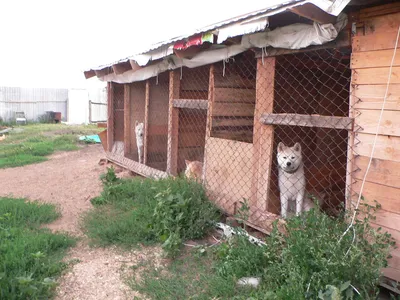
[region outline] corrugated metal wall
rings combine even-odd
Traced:
[[[104,89],[89,90],[90,108],[89,107],[90,115],[90,121],[93,122],[107,121],[107,92],[106,88],[102,88]]]
[[[34,88],[6,87],[0,87],[0,118],[4,121],[11,121],[15,119],[15,112],[19,111],[23,111],[28,121],[37,121],[39,117],[47,111],[54,111],[61,112],[63,121],[67,119],[67,112],[68,89]]]

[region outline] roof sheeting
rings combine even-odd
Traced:
[[[139,66],[146,66],[149,62],[170,56],[174,53],[173,48],[174,43],[188,38],[194,35],[208,32],[216,34],[218,37],[217,43],[221,43],[230,37],[237,35],[243,35],[263,31],[268,25],[268,17],[291,9],[306,4],[312,4],[329,14],[337,16],[351,0],[290,0],[288,1],[283,1],[277,5],[249,13],[204,27],[189,34],[173,38],[169,40],[161,42],[150,47],[145,51],[139,54],[133,55],[115,62],[90,69],[84,72],[92,72],[104,69],[120,63],[132,61]],[[135,72],[139,72],[144,70],[135,70]],[[105,75],[103,79],[111,76]]]

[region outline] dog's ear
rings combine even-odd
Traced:
[[[298,143],[295,143],[294,147],[294,151],[299,152],[301,152],[301,147],[300,143],[296,142]]]
[[[279,142],[278,147],[277,148],[278,152],[281,152],[287,147],[283,144],[285,143]]]
[[[135,124],[135,128],[138,124],[138,121],[136,119]]]
[[[191,161],[185,159],[185,163],[187,167],[191,162]]]

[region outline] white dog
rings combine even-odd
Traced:
[[[281,141],[278,145],[277,153],[277,157],[279,169],[279,183],[281,207],[281,216],[286,219],[288,215],[288,208],[291,201],[295,201],[295,210],[297,217],[302,211],[307,211],[315,207],[313,200],[308,197],[305,197],[306,181],[304,170],[301,148],[301,144],[297,143],[292,147],[287,147]],[[321,196],[318,200],[322,206],[323,195],[319,195]]]
[[[142,123],[138,123],[138,121],[136,121],[135,126],[136,141],[137,143],[138,153],[139,163],[142,163],[143,150],[144,144],[144,124]]]

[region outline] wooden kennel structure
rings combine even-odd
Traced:
[[[392,68],[391,79],[371,166],[362,193],[366,202],[376,200],[383,206],[372,225],[384,228],[399,242],[400,238],[400,198],[396,197],[400,187],[400,51],[391,65],[400,22],[400,3],[387,3],[376,1],[368,6],[350,6],[345,9],[348,16],[348,24],[334,41],[318,46],[312,46],[299,50],[268,48],[266,52],[260,49],[252,49],[235,56],[235,62],[221,61],[190,69],[185,67],[163,72],[146,80],[127,83],[108,82],[107,156],[110,160],[145,177],[165,177],[183,172],[185,159],[200,160],[204,163],[203,182],[211,198],[228,214],[236,213],[241,200],[248,199],[250,208],[249,225],[265,232],[270,231],[272,222],[279,217],[279,201],[277,186],[275,154],[277,143],[281,141],[291,145],[294,136],[308,146],[304,151],[308,168],[309,186],[336,184],[332,199],[344,202],[347,209],[351,209],[358,198],[362,181],[367,169],[388,81],[389,68]],[[308,22],[331,23],[333,17],[318,8],[306,4],[291,9],[287,12],[271,16],[269,21],[278,27],[293,23],[294,18]],[[140,68],[134,61],[124,61],[102,69],[85,72],[86,77],[120,74]],[[144,164],[138,163],[134,125],[137,120],[144,122]],[[383,270],[386,277],[400,281],[400,250],[393,250],[389,268]],[[238,42],[237,38],[229,38],[225,44],[230,45]],[[200,45],[195,52],[204,51]]]

